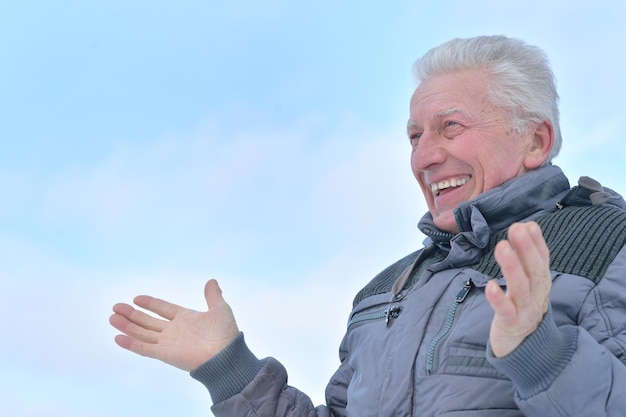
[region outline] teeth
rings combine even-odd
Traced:
[[[465,178],[460,178],[442,181],[438,183],[434,183],[430,186],[433,193],[437,193],[448,188],[453,187],[459,187],[465,184],[469,181],[469,177],[463,177]]]

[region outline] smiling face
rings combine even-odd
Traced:
[[[527,134],[515,136],[507,120],[507,112],[489,103],[487,95],[487,74],[480,70],[467,70],[436,76],[421,83],[412,96],[410,106],[410,116],[407,129],[412,148],[411,159],[412,170],[422,190],[436,226],[442,230],[454,233],[458,230],[453,211],[461,203],[471,199],[541,164],[546,159],[537,159],[538,151],[544,148],[546,144],[539,144],[537,139],[541,139],[532,128]]]

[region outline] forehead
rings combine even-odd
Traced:
[[[409,121],[411,124],[420,123],[457,113],[461,113],[466,115],[475,114],[485,107],[487,94],[487,78],[485,72],[478,70],[469,70],[438,75],[422,82],[413,93],[410,104],[410,117]]]

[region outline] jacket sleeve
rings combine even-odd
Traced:
[[[523,342],[514,352],[503,358],[495,358],[489,347],[487,354],[489,361],[512,380],[516,388],[515,400],[526,417],[571,417],[575,416],[622,417],[626,408],[626,248],[622,248],[602,279],[588,293],[579,313],[577,325],[557,326],[551,309],[545,316],[538,329]]]
[[[274,358],[257,359],[247,346],[241,332],[238,337],[224,350],[197,369],[191,372],[191,376],[204,384],[209,391],[213,401],[212,411],[216,417],[244,416],[265,417],[345,417],[342,412],[345,408],[340,406],[334,410],[333,404],[315,407],[308,396],[287,384],[287,373],[284,367]],[[345,403],[347,384],[337,380],[341,372],[337,371],[326,392],[330,402]]]

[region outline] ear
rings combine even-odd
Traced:
[[[554,142],[554,130],[550,121],[546,120],[535,126],[534,131],[528,132],[531,136],[527,153],[524,160],[524,165],[527,170],[531,170],[540,167],[547,161]]]

